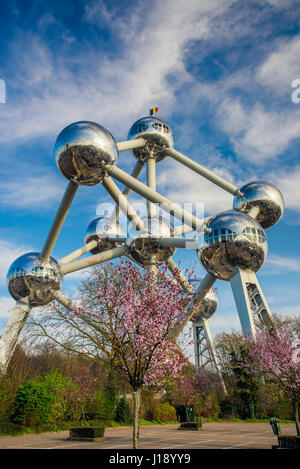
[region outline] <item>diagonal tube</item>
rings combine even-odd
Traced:
[[[141,138],[136,138],[138,139],[126,140],[128,141],[117,142],[117,147],[119,152],[142,147],[146,144],[146,141],[145,140]]]
[[[92,256],[86,257],[82,259],[72,262],[65,264],[60,265],[59,268],[58,273],[64,275],[92,266],[99,264],[104,262],[121,256],[127,253],[128,249],[124,244],[123,246],[117,247]]]
[[[183,288],[187,293],[194,293],[193,287],[192,286],[188,281],[182,272],[172,258],[169,258],[167,262],[169,270],[173,273],[178,280]]]
[[[74,301],[68,297],[62,292],[59,290],[57,290],[54,294],[54,296],[57,301],[68,309],[71,310],[78,310],[79,308],[75,301]]]
[[[111,165],[107,165],[106,168],[109,174],[122,183],[133,189],[136,192],[152,202],[160,204],[161,209],[173,214],[173,216],[191,227],[196,230],[199,225],[201,227],[202,221],[193,215],[172,202],[168,199],[160,194],[156,192],[151,190],[148,186],[133,178],[125,172],[120,169],[116,167]]]
[[[93,240],[88,243],[60,259],[58,262],[60,265],[69,263],[85,254],[89,252],[93,249],[98,246],[98,242],[97,240]]]
[[[62,227],[68,212],[78,188],[78,185],[71,181],[70,181],[68,185],[58,210],[47,238],[40,255],[41,263],[46,263],[49,259],[54,246]]]
[[[138,161],[137,162],[131,174],[131,176],[137,179],[143,167],[144,166],[142,162]],[[110,222],[113,224],[117,221],[120,213],[120,208],[118,204],[117,204],[110,218]],[[132,189],[126,186],[125,185],[125,189],[123,190],[123,194],[127,199]]]
[[[76,259],[89,252],[94,248],[97,247],[98,243],[96,240],[93,240],[88,243],[70,253],[59,260],[59,264],[65,264],[71,262]],[[113,224],[116,222],[119,216],[120,209],[118,205],[116,205],[115,209],[112,214],[110,218],[110,223]],[[143,163],[138,161],[131,175],[136,178],[137,178],[141,171],[143,167]],[[131,191],[131,188],[126,187],[123,192],[123,195],[127,198]],[[119,242],[125,242],[126,239],[117,238]]]
[[[185,234],[190,233],[195,230],[190,226],[188,225],[182,225],[174,227],[174,236],[180,236]]]
[[[177,323],[173,329],[169,332],[169,336],[176,340],[187,324],[190,321],[194,314],[196,314],[200,307],[201,302],[215,282],[217,278],[213,275],[208,272],[201,282],[193,298],[187,306],[186,311],[179,316]]]
[[[254,219],[256,219],[260,212],[260,210],[259,206],[255,206],[250,209],[250,210],[247,214]]]
[[[233,195],[241,194],[238,188],[206,168],[200,165],[191,159],[179,152],[172,148],[166,148],[166,155],[170,156],[179,162],[212,182],[225,190]]]
[[[141,230],[144,226],[143,222],[134,209],[132,208],[127,199],[117,186],[113,180],[109,177],[105,177],[103,181],[103,185],[115,202],[126,216],[132,225],[134,225],[137,230]]]

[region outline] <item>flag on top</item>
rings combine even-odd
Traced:
[[[150,115],[152,115],[158,112],[158,107],[153,107],[155,108],[150,109]]]

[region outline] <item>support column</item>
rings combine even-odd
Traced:
[[[255,337],[256,331],[264,327],[267,327],[273,324],[273,317],[263,293],[256,276],[254,272],[241,270],[237,268],[230,279],[231,286],[243,332],[246,336]]]
[[[31,309],[28,298],[24,298],[24,299],[17,301],[13,309],[0,340],[0,374],[4,374],[6,371],[10,361],[13,355],[19,337],[21,333]]]
[[[218,375],[225,395],[227,395],[227,391],[221,372],[219,363],[217,357],[213,342],[209,325],[208,320],[200,318],[195,318],[193,321],[193,334],[194,340],[195,358],[195,362],[196,372],[198,373],[202,370],[209,369],[209,368],[217,373]]]

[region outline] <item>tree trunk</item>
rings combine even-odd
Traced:
[[[86,420],[84,410],[84,406],[85,405],[81,404],[81,411],[84,423],[85,426],[86,424]]]
[[[133,432],[133,449],[138,449],[139,447],[139,426],[140,420],[139,416],[140,406],[140,393],[141,393],[140,389],[134,392],[133,391],[134,411]]]
[[[250,417],[251,419],[255,419],[255,407],[254,402],[251,402],[249,408],[250,406]]]
[[[294,404],[293,402],[294,418],[296,427],[297,435],[300,436],[300,430],[299,417],[298,408],[299,404],[300,403],[296,402]]]

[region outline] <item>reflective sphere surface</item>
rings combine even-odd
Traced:
[[[269,228],[278,222],[282,215],[284,210],[284,203],[282,195],[278,188],[271,183],[264,181],[252,181],[239,189],[243,193],[243,197],[239,196],[234,196],[233,206],[234,208],[246,213],[254,206],[258,206],[261,210],[256,218],[263,228]]]
[[[100,217],[93,220],[88,226],[85,235],[84,243],[86,244],[95,239],[98,243],[97,247],[91,249],[90,253],[96,254],[112,249],[115,247],[120,246],[125,242],[126,236],[123,230],[118,222],[111,224],[109,217]]]
[[[87,121],[82,121],[73,123],[63,129],[58,136],[54,148],[54,154],[58,168],[66,178],[80,185],[95,185],[102,181],[105,174],[105,164],[116,164],[118,159],[118,149],[114,138],[108,130],[96,123]]]
[[[158,240],[165,237],[173,237],[173,227],[168,221],[161,217],[155,217],[151,218],[145,217],[141,217],[144,224],[145,230],[138,231],[131,225],[129,228],[126,243],[129,248],[129,256],[141,265],[149,265],[153,263],[159,265],[165,262],[168,258],[174,254],[175,248],[159,246]]]
[[[209,319],[215,312],[217,308],[218,304],[218,300],[217,296],[213,287],[207,292],[207,293],[204,298],[201,302],[200,304],[200,308],[199,312],[195,315],[193,316],[192,321],[195,321],[201,319]],[[192,284],[194,291],[196,291],[200,284],[202,280],[203,279],[192,279],[188,281]]]
[[[267,253],[267,240],[266,235],[260,224],[255,220],[249,216],[236,210],[230,210],[212,217],[206,225],[212,231],[200,235],[198,247],[198,256],[205,269],[212,274],[223,280],[229,280],[236,266],[237,267],[246,270],[257,272],[264,263]]]
[[[140,119],[133,124],[129,131],[128,140],[139,138],[143,138],[147,142],[145,146],[140,148],[134,149],[132,151],[135,157],[142,162],[146,162],[149,158],[153,158],[157,161],[162,160],[165,156],[164,152],[166,148],[173,147],[174,143],[172,130],[166,122],[154,116],[148,116]]]
[[[40,264],[40,252],[31,252],[23,255],[15,260],[10,267],[8,271],[7,278],[8,288],[10,293],[16,301],[29,296],[29,302],[31,306],[40,306],[45,305],[54,299],[54,295],[55,291],[60,289],[62,283],[61,276],[55,272],[58,267],[58,263],[51,257],[47,263],[42,268]]]

